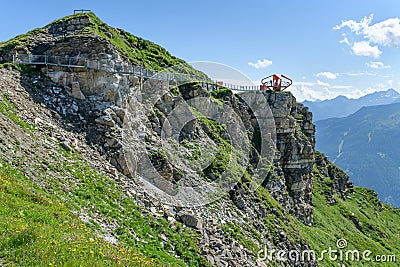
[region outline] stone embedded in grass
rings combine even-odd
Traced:
[[[202,225],[203,223],[201,219],[195,215],[187,212],[180,212],[182,213],[178,214],[178,217],[182,223],[184,223],[186,226],[198,229],[202,229]]]

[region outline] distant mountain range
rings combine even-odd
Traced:
[[[393,89],[388,89],[390,90],[372,93],[357,99],[350,99],[344,96],[339,96],[333,99],[320,101],[304,101],[303,104],[308,107],[313,114],[314,122],[320,120],[331,118],[336,118],[345,117],[355,112],[361,108],[365,106],[372,106],[389,104],[397,102],[400,102],[400,94]]]
[[[377,191],[381,200],[395,206],[400,207],[400,103],[392,103],[394,104],[364,107],[348,117],[322,120],[315,122],[316,126],[316,148],[327,155],[332,161],[349,174],[351,179],[356,185],[368,187]],[[362,100],[347,100],[348,105],[355,105],[359,103],[373,103],[374,99],[383,102],[390,100],[399,101],[398,93],[393,90],[388,91],[373,94],[375,98],[371,95],[367,96]],[[335,108],[336,114],[349,112],[350,108],[345,105],[340,100],[345,98],[337,98],[331,101],[333,110],[333,103],[339,103],[340,106]],[[328,112],[322,115],[315,111],[314,115],[317,117],[324,117]]]

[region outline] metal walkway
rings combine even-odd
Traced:
[[[41,65],[74,68],[88,69],[117,74],[133,75],[139,77],[148,78],[166,81],[188,82],[195,81],[215,84],[215,89],[219,86],[223,86],[236,91],[249,91],[260,90],[260,86],[249,86],[230,84],[218,82],[213,82],[207,81],[200,77],[195,75],[183,73],[163,72],[147,69],[143,67],[130,64],[121,61],[107,60],[90,60],[79,56],[71,57],[66,55],[62,56],[36,55],[28,54],[19,54],[19,56],[13,55],[13,63],[16,63],[30,65]]]

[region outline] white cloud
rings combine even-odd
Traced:
[[[317,78],[318,77],[322,76],[328,79],[335,79],[337,78],[337,74],[330,72],[321,72],[317,74]]]
[[[340,25],[333,27],[334,30],[339,30],[347,28],[357,36],[361,37],[362,41],[354,42],[352,45],[344,33],[344,39],[338,42],[347,44],[351,47],[354,54],[360,56],[368,56],[378,58],[382,52],[378,46],[393,46],[397,47],[400,46],[400,18],[390,18],[380,22],[373,24],[372,23],[374,15],[372,13],[371,15],[362,19],[358,22],[353,20],[342,21]]]
[[[369,39],[373,43],[382,45],[387,46],[400,46],[400,18],[391,18],[386,20],[367,27],[363,31],[365,38]]]
[[[390,65],[386,65],[382,62],[374,61],[376,62],[367,62],[366,65],[371,68],[377,69],[386,68],[391,68],[391,66]]]
[[[314,86],[317,84],[297,82],[299,83],[293,83],[293,89],[292,87],[291,91],[299,102],[306,100],[312,101],[330,99],[336,97],[337,95],[336,93],[331,91],[328,87],[324,87],[322,88],[318,86]]]
[[[344,95],[350,98],[357,98],[361,96],[365,95],[365,93],[359,90],[349,90],[353,86],[339,85],[332,85],[317,80],[317,83],[307,82],[294,82],[290,90],[294,95],[296,97],[297,101],[301,102],[305,100],[310,100],[310,101],[330,99],[334,98],[340,95]]]
[[[257,60],[257,62],[255,63],[249,62],[248,64],[253,67],[257,69],[264,68],[265,68],[272,65],[272,61],[271,61],[267,59],[262,59],[264,60]]]
[[[349,89],[353,87],[354,86],[340,85],[335,85],[330,88],[337,89]]]
[[[347,37],[344,37],[343,39],[338,42],[340,43],[344,43],[350,46],[351,45]]]
[[[342,73],[342,75],[346,75],[351,77],[364,76],[375,76],[378,74],[374,73],[364,72],[360,72],[354,73],[349,72],[345,73]]]
[[[353,20],[342,21],[340,25],[336,25],[333,29],[335,30],[339,30],[345,27],[348,27],[351,31],[356,33],[358,35],[362,33],[363,29],[367,28],[372,21],[373,19],[373,14],[372,14],[368,17],[369,18],[365,17],[359,22],[357,22]]]
[[[317,85],[326,87],[330,87],[330,84],[328,83],[323,82],[319,80],[317,80]]]
[[[366,76],[384,78],[388,78],[392,77],[392,75],[382,74],[380,74],[375,71],[371,72],[362,72],[350,73],[352,72],[341,73],[341,75],[346,76],[354,77],[361,76]]]
[[[382,53],[377,46],[371,46],[369,42],[367,41],[363,41],[359,42],[355,42],[351,48],[354,54],[358,56],[365,56],[370,57],[379,58],[381,54]]]

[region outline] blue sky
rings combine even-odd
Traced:
[[[90,9],[105,22],[115,27],[122,28],[136,35],[152,41],[163,46],[174,55],[188,61],[209,61],[221,63],[235,68],[257,83],[260,79],[273,73],[282,73],[295,80],[291,90],[300,101],[332,98],[340,94],[352,97],[358,97],[371,92],[391,88],[400,91],[400,0],[346,0],[265,1],[258,0],[238,1],[234,0],[170,1],[107,1],[99,0],[47,1],[31,1],[21,0],[17,2],[9,1],[2,3],[2,10],[9,10],[0,16],[0,41],[5,41],[16,35],[37,27],[41,27],[56,19],[73,13],[73,9]]]

